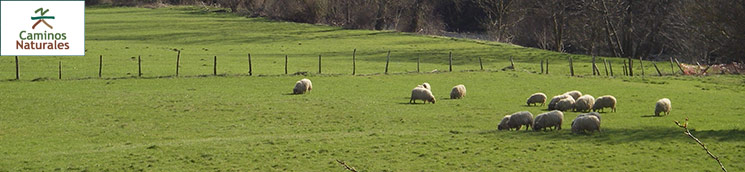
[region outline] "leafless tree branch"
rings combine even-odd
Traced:
[[[679,121],[674,121],[676,125],[680,127],[681,128],[685,129],[684,135],[685,134],[692,139],[698,143],[706,152],[709,156],[717,161],[721,168],[724,172],[728,172],[727,171],[722,163],[719,158],[711,153],[708,149],[704,143],[703,143],[697,138],[693,135],[692,134],[688,128],[688,119],[686,116],[685,121],[682,125]]]

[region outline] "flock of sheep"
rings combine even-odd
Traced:
[[[429,102],[433,104],[437,101],[431,91],[431,87],[429,83],[423,83],[422,85],[418,85],[412,90],[410,102],[408,103],[416,103],[416,100],[423,100],[425,104]],[[464,85],[460,84],[453,87],[449,97],[452,99],[460,99],[466,96],[466,89]]]
[[[514,129],[518,130],[524,125],[526,130],[532,127],[534,131],[550,129],[560,130],[564,119],[564,111],[572,110],[576,112],[586,112],[578,115],[572,122],[571,125],[573,133],[600,132],[601,117],[598,111],[602,111],[606,108],[610,108],[612,112],[616,112],[616,107],[617,101],[615,97],[610,95],[601,96],[596,99],[592,96],[588,94],[583,95],[580,91],[568,91],[563,94],[552,97],[548,105],[549,112],[542,113],[533,118],[533,114],[527,111],[522,111],[504,116],[498,126],[498,130],[509,130]],[[431,87],[429,83],[424,83],[412,89],[410,103],[416,103],[416,100],[420,100],[434,104],[437,100],[431,91]],[[313,89],[310,79],[302,79],[297,81],[293,90],[293,94],[303,94]],[[655,115],[658,116],[662,113],[668,115],[671,109],[671,103],[668,98],[664,98],[657,101],[655,105]],[[547,97],[544,93],[535,93],[528,97],[526,102],[528,106],[540,104],[542,106],[545,104]],[[466,93],[466,89],[464,85],[460,84],[453,87],[450,96],[451,99],[459,99],[465,97]]]
[[[579,91],[568,91],[563,94],[555,96],[551,99],[548,105],[549,112],[541,113],[533,119],[533,114],[527,111],[523,111],[504,116],[502,120],[498,125],[498,130],[509,130],[514,129],[518,130],[524,125],[526,130],[531,127],[536,131],[550,129],[560,130],[564,117],[563,111],[572,110],[576,112],[587,112],[578,115],[571,123],[572,133],[583,133],[596,131],[600,132],[601,116],[597,111],[601,111],[606,108],[610,108],[612,112],[616,112],[616,105],[617,101],[615,97],[610,95],[601,96],[596,99],[590,95],[584,95]],[[657,101],[655,105],[655,115],[658,116],[662,113],[668,115],[671,109],[671,103],[668,98],[664,98]],[[529,96],[526,102],[528,106],[541,104],[541,106],[545,104],[547,97],[544,93],[536,93]]]

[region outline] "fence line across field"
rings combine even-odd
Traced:
[[[623,61],[623,72],[625,76],[633,76],[632,68],[633,60],[629,58]],[[606,76],[610,77],[614,77],[612,65],[613,61],[603,58],[602,60]],[[549,58],[540,59],[540,74],[549,74]],[[181,58],[181,51],[177,49],[177,55],[176,59],[175,72],[176,77],[180,76]],[[677,74],[674,69],[674,66],[677,65],[681,73],[684,71],[677,59],[670,58],[671,72],[672,76]],[[352,54],[352,75],[357,75],[357,66],[356,59],[357,49],[353,49]],[[591,67],[592,75],[601,75],[598,65],[596,63],[596,58],[593,54]],[[391,52],[389,49],[386,54],[386,60],[383,73],[388,75],[391,58]],[[574,61],[572,56],[568,56],[569,76],[575,76]],[[15,56],[15,80],[20,80],[20,68],[18,56]],[[250,53],[248,53],[248,76],[252,76],[254,72],[253,67],[252,57]],[[138,54],[137,59],[137,77],[142,77],[142,58]],[[99,55],[98,78],[103,78],[103,55]],[[454,59],[452,50],[448,54],[448,71],[452,72]],[[217,56],[213,56],[213,68],[212,75],[214,76],[218,75],[218,61]],[[516,70],[516,68],[513,57],[509,56],[509,66],[502,69]],[[284,73],[285,75],[289,74],[288,67],[289,69],[288,62],[289,60],[288,55],[285,55],[284,68]],[[318,74],[322,74],[322,55],[318,55]],[[62,79],[62,60],[60,60],[58,64],[58,79]],[[416,72],[419,73],[420,69],[421,58],[419,55],[416,60]],[[643,64],[643,59],[639,56],[640,66],[642,72],[641,76],[645,76],[645,72]],[[478,56],[479,69],[483,71],[484,67],[482,57]],[[657,65],[653,61],[653,65],[659,76],[663,76],[663,75]],[[672,64],[674,59],[676,64]]]

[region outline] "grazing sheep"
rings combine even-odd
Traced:
[[[294,88],[293,89],[293,94],[304,94],[304,93],[309,91],[312,90],[312,83],[309,79],[305,78],[298,81],[297,81]]]
[[[425,83],[422,84],[423,87],[431,91],[431,87],[430,84],[425,82]]]
[[[572,91],[571,91],[564,93],[564,94],[572,96],[575,100],[576,100],[583,95],[582,94],[580,91],[574,90]]]
[[[308,91],[311,91],[312,89],[312,83],[309,79],[306,78],[299,80],[304,83],[305,83],[306,86]]]
[[[541,107],[542,106],[544,105],[547,98],[547,96],[543,93],[534,93],[528,98],[526,102],[529,107],[532,103],[533,104],[537,106],[537,103],[541,103]]]
[[[556,105],[560,100],[565,99],[572,96],[564,94],[562,95],[554,96],[549,103],[548,108],[548,110],[556,110]]]
[[[577,99],[574,105],[574,111],[589,112],[593,106],[595,101],[595,98],[588,94],[586,94]]]
[[[542,128],[544,131],[548,128],[554,127],[554,129],[561,130],[561,126],[563,122],[564,117],[563,112],[556,110],[552,110],[554,111],[547,112],[540,114],[535,118],[534,123],[532,126],[535,132],[536,131],[540,131]]]
[[[616,98],[613,96],[609,95],[605,95],[605,96],[598,97],[595,101],[594,105],[592,106],[592,110],[595,111],[599,111],[604,109],[605,108],[612,108],[612,112],[616,112]]]
[[[665,98],[658,100],[655,106],[655,114],[656,116],[660,116],[660,112],[664,112],[665,115],[667,115],[670,113],[671,109],[671,104],[670,99],[666,98]]]
[[[522,112],[518,112],[511,114],[508,120],[504,126],[500,127],[502,129],[510,130],[515,127],[516,131],[520,129],[522,125],[525,125],[527,131],[529,127],[530,128],[533,123],[533,116],[530,112],[526,111],[520,111]]]
[[[555,107],[556,110],[565,111],[572,109],[573,109],[575,102],[575,101],[571,96],[564,99],[559,100]]]
[[[464,85],[462,84],[461,84],[453,87],[451,92],[450,97],[452,99],[458,99],[463,98],[466,94],[466,89]]]
[[[580,114],[576,117],[585,116],[596,116],[594,117],[598,118],[599,121],[602,121],[601,118],[600,114],[596,112],[589,112],[591,113],[586,113]]]
[[[509,130],[508,125],[508,123],[510,119],[510,115],[505,115],[501,121],[498,125],[498,130]]]
[[[430,90],[423,88],[414,88],[412,91],[411,96],[410,103],[416,103],[416,100],[424,100],[425,105],[428,101],[432,103],[433,104],[435,104],[435,98]]]
[[[592,132],[596,131],[600,132],[600,120],[595,116],[589,115],[585,115],[583,116],[579,116],[573,120],[572,125],[572,132],[575,133],[586,133],[587,131]]]

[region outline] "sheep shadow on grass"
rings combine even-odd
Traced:
[[[667,115],[658,115],[660,116],[654,115],[641,115],[643,116],[639,116],[644,118],[651,117],[664,117]]]
[[[540,105],[520,105],[523,107],[543,107]],[[546,109],[548,108],[544,109],[542,110],[548,110]]]
[[[414,103],[404,102],[400,102],[396,104],[407,105],[422,105],[431,104],[429,103],[420,103],[422,102]]]
[[[310,93],[299,94],[289,93],[284,93],[281,95],[289,96],[304,95],[305,95]]]

